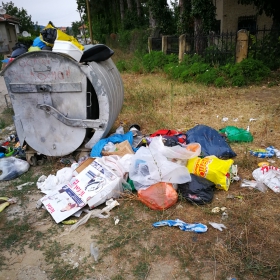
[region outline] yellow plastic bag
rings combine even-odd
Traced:
[[[70,42],[80,49],[82,51],[84,50],[84,46],[79,43],[73,36],[70,36],[62,31],[58,29],[57,30],[57,38],[56,38],[57,40],[66,41]]]
[[[39,47],[35,47],[31,46],[30,48],[29,46],[28,52],[38,51],[42,51],[41,50]]]
[[[56,29],[56,40],[66,41],[70,42],[80,49],[82,51],[84,50],[84,46],[79,43],[74,37],[67,34],[53,26],[53,25],[50,21],[45,28],[42,30],[51,29]],[[44,42],[47,46],[53,47],[55,45],[45,41],[43,38],[42,34],[40,34],[40,40]]]
[[[196,157],[188,160],[186,167],[188,168],[189,172],[199,176],[202,177],[206,178],[216,184],[216,188],[228,191],[230,183],[230,169],[234,161],[232,159],[224,160],[220,159],[215,156],[208,156],[204,158],[202,158]]]

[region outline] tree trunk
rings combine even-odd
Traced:
[[[195,46],[196,54],[201,55],[203,51],[203,33],[202,22],[202,18],[197,17],[195,18],[194,19],[194,28]]]
[[[127,4],[129,12],[130,11],[132,11],[132,4],[131,0],[127,0]]]
[[[179,12],[180,16],[182,16],[184,12],[184,1],[186,0],[179,0]]]
[[[136,0],[137,8],[137,12],[138,18],[141,18],[141,5],[140,0]]]
[[[123,0],[120,0],[120,10],[121,22],[123,22],[124,18],[124,4]]]
[[[151,8],[149,8],[149,25],[151,29],[154,29],[156,26],[156,21],[153,16],[153,14],[151,10]]]

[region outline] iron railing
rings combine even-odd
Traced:
[[[197,54],[203,57],[206,62],[224,64],[234,59],[235,54],[236,40],[236,34],[230,32],[218,34],[212,33],[205,35],[190,36],[186,36],[186,54],[192,55]]]

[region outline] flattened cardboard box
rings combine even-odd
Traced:
[[[47,195],[41,199],[42,202],[57,223],[61,222],[78,211],[87,204],[88,204],[91,209],[103,203],[108,199],[113,197],[116,198],[120,196],[122,189],[121,179],[117,176],[108,168],[102,164],[98,158],[94,160],[89,159],[84,165],[84,169],[67,184],[60,190],[50,195]]]

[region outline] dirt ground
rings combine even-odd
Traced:
[[[278,254],[278,228],[269,240],[265,240],[265,229],[261,232],[263,240],[258,241],[258,232],[250,222],[252,215],[265,225],[265,219],[272,222],[275,217],[279,218],[279,196],[271,191],[266,194],[240,188],[239,183],[233,183],[228,192],[218,191],[211,205],[199,208],[180,200],[174,207],[162,212],[151,211],[140,203],[135,196],[119,200],[120,206],[113,210],[109,219],[91,219],[87,224],[70,233],[68,225],[57,225],[44,209],[36,209],[36,202],[44,195],[36,189],[35,184],[23,194],[20,202],[7,208],[0,223],[0,231],[10,221],[29,217],[27,223],[30,227],[24,234],[24,239],[14,243],[9,249],[1,249],[7,265],[3,266],[0,275],[0,279],[21,280],[79,279],[83,280],[130,279],[166,280],[173,279],[183,280],[194,279],[208,280],[215,279],[273,279],[255,275],[249,271],[246,278],[236,278],[237,274],[248,270],[242,263],[242,258],[246,259],[247,254],[257,251],[269,258],[266,246],[269,244],[272,255]],[[269,88],[260,86],[246,89],[228,89],[228,98],[215,97],[214,92],[206,102],[217,108],[215,112],[209,112],[206,105],[200,100],[196,105],[194,100],[185,105],[184,110],[189,111],[195,106],[198,113],[192,116],[191,124],[203,122],[210,126],[219,122],[222,126],[221,117],[228,117],[231,125],[235,124],[250,125],[251,129],[261,126],[264,130],[256,129],[254,146],[263,148],[270,144],[280,149],[279,110],[279,87]],[[154,230],[152,223],[160,220],[176,218],[192,222],[201,222],[209,226],[207,233],[198,235],[166,227]],[[240,176],[249,179],[252,170],[257,167],[259,159],[242,157],[249,146],[234,144],[232,149],[241,155],[237,161],[240,167]],[[55,168],[45,169],[38,166],[32,168],[32,176],[25,181],[55,172]],[[222,220],[220,215],[212,215],[211,208],[224,206],[228,208],[229,220]],[[0,79],[0,111],[4,110],[6,105],[4,95],[7,91],[1,76]],[[209,220],[224,223],[228,228],[222,232],[212,229],[208,224]],[[93,242],[99,246],[99,261],[95,263],[90,253],[90,246]],[[0,194],[7,188],[14,188],[22,181],[0,182]],[[239,256],[229,249],[230,245],[239,249],[239,242],[246,242]],[[132,80],[141,84],[141,80],[129,75],[123,75],[125,85]],[[251,114],[243,111],[251,107],[259,107],[259,115]],[[257,242],[258,246],[248,240],[248,235]],[[117,216],[121,221],[115,226],[114,220]],[[56,169],[64,166],[56,163]],[[267,268],[269,264],[263,262],[263,267]],[[228,199],[229,194],[237,198]],[[280,165],[278,158],[274,164]],[[71,249],[65,248],[72,243]],[[222,107],[235,109],[230,111]],[[233,122],[237,117],[240,122]],[[23,246],[19,252],[20,242]],[[34,238],[35,232],[39,238]],[[278,273],[274,279],[279,279]],[[254,120],[249,121],[248,116]]]

